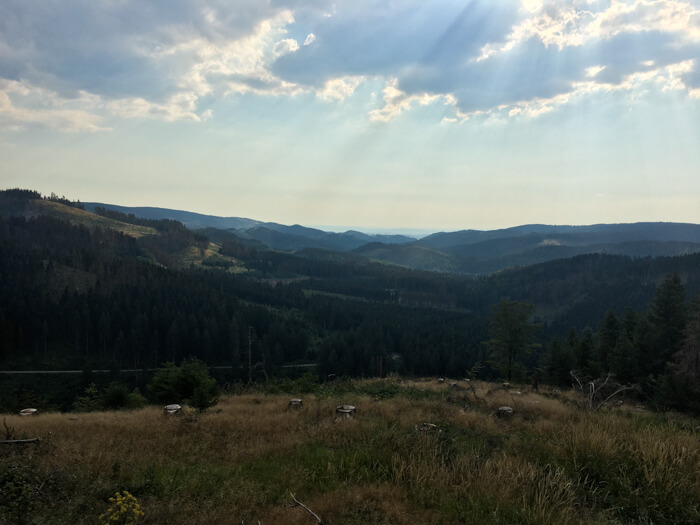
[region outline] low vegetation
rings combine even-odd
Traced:
[[[88,524],[115,513],[116,496],[129,499],[130,521],[146,524],[315,523],[315,518],[293,500],[291,494],[329,524],[503,523],[552,524],[700,523],[700,421],[686,416],[650,412],[631,403],[585,411],[573,391],[560,392],[541,385],[539,394],[522,385],[504,386],[482,382],[388,379],[340,381],[318,385],[306,377],[298,381],[276,380],[264,387],[232,389],[215,408],[204,413],[185,410],[178,416],[164,416],[160,406],[112,412],[46,413],[31,417],[5,416],[5,432],[13,438],[40,437],[39,443],[0,447],[0,523]],[[357,406],[356,418],[337,421],[333,412],[339,403]],[[287,405],[291,397],[302,397],[304,406],[294,410]],[[501,406],[511,406],[513,413],[498,417]]]

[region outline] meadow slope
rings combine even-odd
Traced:
[[[300,393],[302,385],[290,382],[263,390],[243,390],[227,395],[213,411],[200,415],[190,412],[178,417],[164,417],[159,407],[120,412],[48,413],[33,417],[5,416],[5,437],[41,437],[39,444],[0,446],[0,523],[94,524],[116,491],[127,490],[139,500],[146,524],[312,524],[315,518],[291,501],[290,492],[329,524],[501,523],[506,524],[700,523],[700,454],[698,421],[677,415],[652,413],[630,404],[591,413],[578,407],[574,392],[556,392],[544,387],[536,394],[521,386],[520,394],[494,384],[460,381],[454,386],[432,380],[395,379],[346,381],[311,388],[315,393]],[[357,406],[357,418],[336,422],[333,411],[342,402]],[[301,410],[289,410],[287,400],[298,395],[305,400]],[[498,407],[508,405],[514,409],[513,417],[497,418]],[[440,431],[419,432],[416,426],[426,422],[436,424]]]

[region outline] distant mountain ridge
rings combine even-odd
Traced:
[[[601,224],[578,226],[533,224],[495,230],[464,230],[452,232],[439,232],[420,239],[416,244],[427,247],[441,249],[493,240],[520,237],[532,234],[565,236],[569,234],[577,234],[582,241],[584,233],[592,236],[587,242],[593,242],[592,238],[602,239],[611,240],[611,236],[624,241],[641,240],[700,242],[700,225],[688,223],[654,222],[639,222],[635,223]]]
[[[289,251],[294,251],[310,248],[345,251],[350,251],[370,242],[393,243],[397,244],[415,242],[416,238],[400,235],[366,234],[352,229],[342,233],[329,232],[296,224],[291,226],[245,218],[233,217],[222,217],[157,207],[131,207],[93,202],[82,203],[87,211],[94,212],[97,206],[147,219],[171,219],[181,222],[190,229],[201,230],[212,228],[227,231],[242,239],[260,241],[270,248]]]
[[[330,232],[297,224],[291,226],[236,217],[220,217],[170,209],[149,207],[129,207],[98,203],[83,203],[86,209],[92,211],[99,206],[148,219],[171,219],[180,221],[189,228],[199,230],[215,242],[230,239],[257,249],[270,249],[294,252],[308,250],[306,257],[323,259],[322,251],[349,252],[368,259],[422,270],[476,274],[489,274],[509,267],[527,266],[557,259],[592,253],[643,257],[676,256],[700,252],[700,225],[687,223],[651,222],[583,225],[585,226],[531,224],[496,230],[468,230],[435,233],[419,239],[401,235],[368,234],[353,230],[340,233]]]
[[[127,214],[132,214],[140,218],[157,220],[160,219],[171,219],[181,222],[190,229],[214,228],[226,230],[227,229],[248,229],[265,223],[251,219],[234,217],[223,217],[171,209],[155,207],[131,207],[109,204],[94,202],[86,202],[82,203],[86,210],[94,213],[96,208],[100,207],[121,212]]]

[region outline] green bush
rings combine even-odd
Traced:
[[[117,382],[111,382],[105,390],[102,396],[102,403],[104,408],[110,410],[123,408],[127,407],[130,393],[128,389],[124,384]]]
[[[202,412],[218,403],[219,390],[215,380],[209,376],[208,368],[202,361],[195,359],[188,359],[183,362],[179,368],[172,363],[166,363],[164,367],[158,370],[148,388],[154,400],[164,404],[187,402],[191,406]]]
[[[82,396],[77,396],[72,409],[79,412],[89,412],[99,410],[102,408],[99,389],[93,382],[90,385],[86,387]]]

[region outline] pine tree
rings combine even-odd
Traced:
[[[596,344],[596,358],[602,372],[606,372],[610,370],[609,360],[609,356],[615,347],[621,331],[621,324],[614,311],[610,310],[606,314],[599,329]]]
[[[680,351],[683,341],[687,315],[683,283],[678,275],[674,273],[666,277],[657,290],[648,312],[648,319],[650,327],[650,341],[653,346],[647,348],[650,355],[646,356],[652,371],[658,373],[664,370],[666,364],[672,361],[673,357]]]
[[[601,374],[599,368],[593,358],[594,346],[592,331],[588,328],[584,332],[583,336],[578,342],[578,344],[575,349],[575,360],[577,369],[586,376],[593,377],[597,377]]]
[[[700,294],[694,298],[686,326],[684,332],[684,337],[680,349],[674,356],[673,369],[675,373],[686,381],[691,392],[697,396],[700,392]]]
[[[549,380],[554,384],[561,386],[568,385],[571,381],[570,372],[574,367],[575,358],[573,351],[569,345],[562,342],[556,338],[550,342],[548,355],[546,360],[545,369]]]
[[[531,319],[534,313],[534,304],[502,300],[492,309],[490,330],[491,338],[487,343],[491,352],[491,356],[499,365],[506,378],[510,382],[512,378],[513,369],[517,363],[517,358],[522,355],[539,346],[534,341],[534,333],[541,325],[532,322]]]

